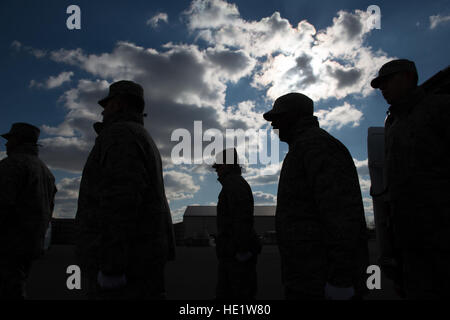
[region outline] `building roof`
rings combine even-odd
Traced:
[[[185,211],[183,217],[216,217],[216,206],[188,206]],[[275,215],[276,206],[254,206],[254,216],[265,217],[274,217]]]

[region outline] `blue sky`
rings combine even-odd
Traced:
[[[175,220],[179,220],[186,204],[215,204],[220,187],[214,172],[205,166],[174,165],[169,157],[174,144],[170,140],[171,132],[179,127],[192,131],[194,121],[203,121],[204,128],[231,129],[269,129],[260,115],[270,108],[275,98],[291,91],[303,92],[313,98],[321,125],[348,147],[358,168],[367,217],[371,220],[372,208],[368,192],[370,184],[367,166],[367,127],[382,126],[387,106],[379,93],[369,87],[369,83],[381,65],[392,58],[407,58],[415,61],[422,82],[449,64],[450,1],[286,1],[229,1],[215,0],[167,1],[2,1],[0,5],[1,49],[0,69],[2,94],[0,131],[7,132],[13,122],[29,122],[41,128],[41,155],[55,173],[60,191],[57,197],[56,216],[71,216],[75,214],[80,171],[95,138],[91,123],[99,120],[101,109],[95,102],[105,95],[110,82],[126,78],[140,82],[145,88],[148,118],[146,126],[160,147],[164,159],[166,189]],[[262,165],[246,167],[245,174],[252,187],[257,204],[275,204],[279,171],[267,176]],[[81,10],[81,30],[67,30],[67,6],[77,4]],[[368,16],[366,10],[369,5],[378,5],[381,11],[381,29],[370,29],[367,25]],[[281,142],[281,161],[288,148]],[[0,157],[5,156],[3,140]]]

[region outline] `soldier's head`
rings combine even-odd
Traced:
[[[104,119],[112,115],[119,113],[135,113],[142,114],[144,110],[145,105],[143,88],[138,84],[134,82],[126,80],[121,80],[110,85],[109,90],[109,95],[98,102],[104,109],[102,113]]]
[[[10,154],[13,150],[19,146],[27,144],[32,145],[36,145],[40,134],[39,128],[27,123],[14,123],[11,128],[9,132],[1,135],[4,139],[8,140],[6,144],[7,154]]]
[[[212,167],[215,169],[219,177],[221,177],[226,174],[230,172],[235,172],[241,174],[241,167],[239,164],[239,160],[236,148],[228,148],[216,154],[216,158],[215,162]]]
[[[393,60],[383,65],[380,69],[377,77],[371,81],[371,85],[373,88],[380,89],[385,100],[391,105],[396,103],[407,97],[407,95],[417,87],[418,79],[418,74],[414,62],[404,59],[399,59],[397,60]]]
[[[263,116],[265,120],[270,121],[273,128],[278,130],[279,137],[281,141],[288,142],[293,132],[296,128],[298,121],[303,118],[309,118],[313,117],[314,102],[308,97],[300,93],[290,93],[280,97],[275,100],[272,110],[266,112]]]

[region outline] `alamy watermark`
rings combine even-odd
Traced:
[[[189,130],[182,128],[177,129],[172,132],[171,137],[171,142],[179,142],[172,148],[171,157],[172,163],[176,165],[183,164],[204,164],[211,165],[215,163],[222,164],[220,159],[216,159],[216,155],[226,149],[236,148],[239,159],[238,163],[246,165],[271,165],[280,163],[280,159],[278,130],[261,130],[251,129],[247,130],[239,129],[227,129],[224,131],[217,129],[208,129],[204,132],[202,121],[194,121],[193,138]],[[227,152],[225,158],[226,163],[232,163],[234,154]],[[205,147],[205,143],[208,143]]]
[[[381,10],[379,6],[375,5],[371,5],[367,8],[366,12],[370,15],[369,16],[367,20],[367,26],[369,30],[374,29],[381,29]]]
[[[77,5],[71,5],[67,7],[66,13],[71,15],[67,18],[66,23],[66,25],[69,30],[75,30],[73,29],[80,30],[81,28],[81,10],[79,6]]]
[[[71,5],[66,8],[66,13],[71,15],[66,19],[66,25],[69,30],[81,30],[81,8],[77,5]],[[367,22],[367,27],[370,29],[381,29],[381,8],[377,5],[370,5],[366,11],[369,15]]]

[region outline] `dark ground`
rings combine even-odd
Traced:
[[[166,273],[166,281],[167,299],[172,300],[213,300],[216,278],[216,259],[214,247],[177,247],[177,259],[167,264]],[[44,257],[34,263],[28,283],[28,298],[41,300],[52,299],[64,300],[83,299],[87,296],[82,282],[82,290],[68,290],[66,286],[67,277],[66,270],[68,266],[76,263],[73,246],[61,246],[53,245]],[[258,293],[256,298],[260,300],[276,300],[283,299],[283,294],[280,276],[279,256],[277,247],[272,245],[265,245],[259,258],[258,265]],[[397,299],[390,281],[382,277],[381,284],[382,290],[372,290],[366,300],[377,300],[382,299],[386,300]],[[374,241],[370,241],[371,264],[375,264],[376,258],[376,245]]]

